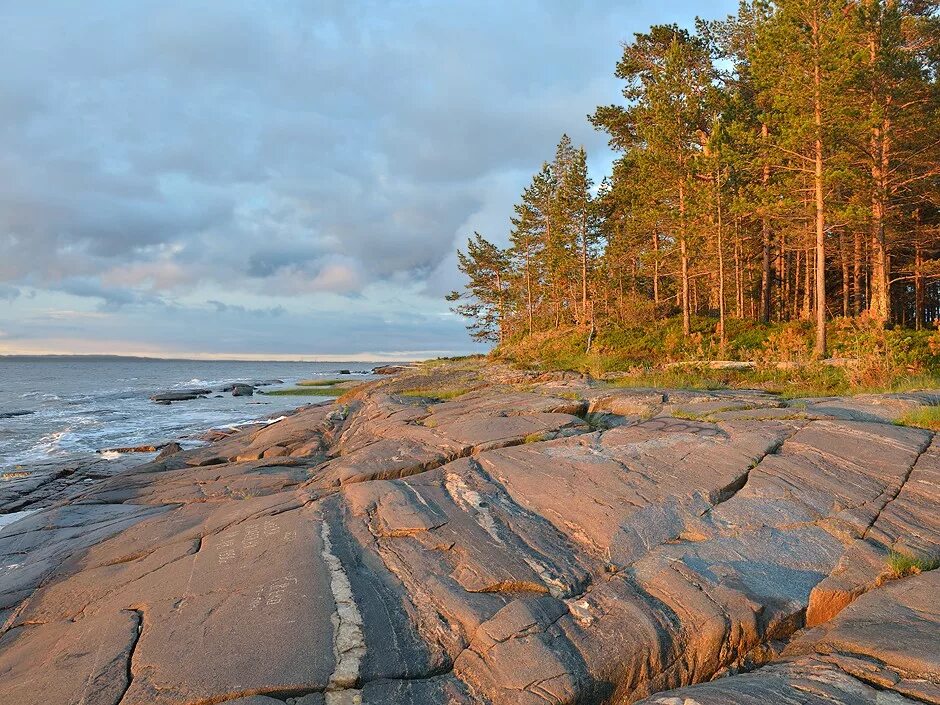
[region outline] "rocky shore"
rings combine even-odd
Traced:
[[[940,400],[929,393],[802,400],[793,404],[760,392],[700,392],[620,389],[573,374],[541,375],[453,363],[400,370],[326,405],[304,407],[280,422],[228,434],[199,449],[166,451],[157,459],[110,476],[90,466],[9,478],[0,485],[0,512],[36,510],[0,531],[0,702],[22,704],[145,705],[413,703],[421,704],[701,703],[940,703],[940,570],[900,576],[892,561],[902,555],[925,569],[940,549],[940,444],[929,431],[892,424],[905,411]]]

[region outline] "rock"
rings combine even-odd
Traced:
[[[414,369],[415,365],[384,365],[373,368],[372,373],[379,375],[394,375]]]
[[[351,373],[352,372],[348,369],[343,369],[339,370],[339,372],[340,375],[350,375]]]
[[[182,446],[176,442],[172,442],[165,445],[160,451],[156,458],[157,461],[161,461],[183,450]]]
[[[254,393],[254,389],[251,385],[245,384],[236,384],[232,386],[232,396],[238,397],[239,396],[252,396]]]
[[[187,389],[183,390],[176,390],[157,393],[150,397],[151,400],[157,402],[168,402],[192,400],[206,395],[211,394],[212,390],[208,389]]]
[[[940,572],[935,571],[892,583],[861,598],[824,626],[807,632],[789,646],[784,654],[787,658],[753,672],[720,679],[712,682],[659,694],[641,702],[645,705],[680,705],[693,702],[703,705],[743,705],[760,702],[824,705],[835,703],[879,705],[885,703],[940,702],[940,657],[936,648],[940,627],[940,616],[936,609],[936,596],[940,590]]]
[[[879,421],[911,398],[816,399],[799,415],[763,393],[606,389],[579,375],[534,375],[510,370],[440,365],[381,380],[346,403],[308,406],[274,423],[212,433],[207,446],[170,452],[111,476],[88,468],[38,469],[0,483],[0,507],[39,509],[0,532],[0,702],[160,705],[242,701],[245,705],[375,703],[488,705],[635,702],[677,705],[732,703],[877,703],[940,700],[940,664],[937,660],[939,570],[890,581],[886,558],[892,550],[930,558],[939,547],[940,451],[932,433]],[[476,389],[444,403],[416,400],[401,391],[449,385]],[[524,378],[527,392],[506,384]]]

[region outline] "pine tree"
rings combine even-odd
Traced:
[[[757,87],[769,108],[770,122],[776,129],[770,139],[778,151],[780,167],[807,173],[811,181],[815,260],[813,268],[815,273],[816,355],[824,357],[827,349],[826,334],[826,247],[827,187],[833,171],[828,161],[842,137],[839,131],[846,116],[845,81],[850,62],[847,38],[846,6],[844,0],[778,0],[774,16],[761,26],[753,61],[753,65]],[[804,272],[808,278],[803,293],[809,293],[810,251],[808,246]]]
[[[661,200],[664,222],[670,219],[669,232],[679,244],[681,301],[684,334],[689,335],[691,328],[689,214],[690,191],[693,187],[694,160],[701,153],[709,117],[705,102],[715,73],[704,41],[675,26],[656,25],[646,34],[636,34],[634,42],[625,46],[623,56],[616,69],[616,75],[627,83],[623,93],[628,105],[600,107],[591,118],[593,125],[611,134],[611,146],[623,150],[644,150],[654,179],[663,185],[666,192]]]
[[[485,239],[478,233],[474,233],[474,238],[468,238],[466,254],[458,250],[458,268],[469,280],[463,292],[453,291],[446,297],[449,302],[460,302],[451,309],[469,321],[468,327],[473,339],[501,342],[508,331],[510,270],[508,253]]]

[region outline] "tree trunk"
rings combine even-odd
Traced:
[[[659,281],[659,238],[658,233],[654,228],[653,237],[652,235],[654,258],[653,265],[654,269],[653,276],[653,291],[654,303],[657,308],[660,302]]]
[[[826,325],[825,247],[825,202],[823,172],[822,111],[821,80],[821,58],[818,14],[816,14],[812,28],[815,52],[814,71],[814,88],[813,92],[815,137],[815,163],[814,184],[816,207],[816,328],[815,355],[819,358],[825,358],[827,354]]]
[[[853,312],[855,316],[860,315],[863,307],[863,277],[862,273],[863,253],[863,247],[862,236],[860,232],[856,230],[854,234],[853,275]]]
[[[813,248],[808,244],[805,251],[804,258],[804,274],[803,291],[802,310],[801,317],[805,320],[810,320],[812,316],[811,296],[812,288],[811,284],[812,280],[811,255]]]
[[[761,320],[765,323],[769,323],[771,312],[771,290],[772,286],[771,269],[771,237],[769,216],[766,205],[762,205],[761,223],[763,252],[761,282]],[[770,166],[765,157],[762,178],[762,183],[766,187],[769,181],[770,173]],[[768,136],[768,128],[765,122],[761,124],[761,140],[766,143]]]
[[[889,273],[884,221],[887,203],[886,182],[888,175],[890,144],[890,120],[886,114],[887,106],[878,94],[878,90],[873,88],[871,99],[872,122],[870,141],[871,165],[871,223],[870,242],[871,273],[869,311],[874,319],[884,323],[889,320],[891,307],[890,300]],[[869,36],[869,66],[874,68],[878,61],[880,38],[880,22],[875,22]],[[878,11],[874,5],[873,10]]]
[[[742,247],[739,230],[739,220],[735,216],[735,233],[734,254],[735,276],[736,316],[739,320],[744,318],[744,301],[743,274],[741,261],[742,257]]]
[[[842,281],[842,300],[843,316],[848,318],[850,307],[850,273],[846,239],[844,231],[840,229],[839,236],[840,253]]]
[[[586,214],[582,214],[580,228],[581,226],[581,268],[582,300],[582,318],[586,324],[588,314],[588,294],[587,275],[588,241]],[[593,322],[593,314],[591,317]]]
[[[716,180],[717,228],[718,270],[718,297],[719,319],[719,338],[721,348],[723,352],[726,342],[725,313],[725,296],[724,263],[722,219],[721,196],[721,170],[719,168]]]
[[[683,332],[685,336],[691,335],[690,302],[688,258],[685,225],[685,194],[684,183],[680,180],[679,187],[680,230],[679,234],[681,267],[681,294],[683,321]]]
[[[778,295],[777,320],[780,321],[786,317],[787,311],[787,305],[789,301],[789,275],[786,248],[786,239],[785,232],[781,230],[779,249],[777,255],[778,263],[777,270],[780,281],[778,288]]]
[[[921,330],[924,326],[924,244],[920,237],[920,210],[914,214],[914,326],[917,330]]]
[[[528,330],[530,336],[533,332],[533,306],[530,261],[530,254],[527,247],[525,255],[525,274],[527,294],[527,308]]]

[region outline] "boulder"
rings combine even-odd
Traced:
[[[234,384],[231,391],[232,396],[238,397],[239,396],[253,396],[254,392],[254,387],[248,384]]]

